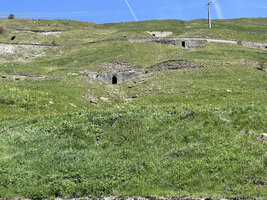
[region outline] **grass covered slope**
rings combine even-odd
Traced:
[[[0,97],[0,116],[2,119],[25,118],[47,115],[54,115],[88,109],[100,109],[124,107],[127,108],[145,106],[189,106],[193,108],[222,108],[230,106],[244,106],[252,104],[256,106],[267,106],[267,92],[266,88],[267,74],[264,72],[248,66],[212,66],[199,69],[183,70],[159,72],[148,74],[126,83],[117,85],[107,85],[93,80],[80,77],[59,77],[35,80],[31,79],[21,80],[16,80],[9,78],[0,78],[0,91],[2,95]],[[99,102],[97,106],[90,103],[91,95],[98,99],[102,97],[109,98],[110,103],[104,102]],[[140,98],[132,99],[133,94],[138,94]]]
[[[77,85],[82,83],[80,79],[69,80],[75,87],[63,81],[49,80],[22,82],[13,81],[12,91],[14,104],[2,106],[2,119],[8,116],[10,119],[0,121],[0,175],[0,197],[25,197],[38,199],[60,197],[109,196],[169,196],[218,197],[247,197],[261,199],[266,199],[266,186],[255,184],[267,179],[266,169],[267,165],[266,144],[258,135],[266,131],[267,116],[266,107],[266,73],[252,68],[237,67],[214,67],[191,70],[153,73],[129,83],[113,86],[99,85],[97,90],[93,90],[91,85],[85,85],[77,91]],[[98,110],[83,98],[79,90],[89,90],[96,95],[109,97],[112,103],[100,105]],[[111,92],[115,96],[118,89],[129,99],[134,92],[141,96],[125,105],[122,99],[112,98],[105,93]],[[115,109],[118,105],[124,109]],[[40,118],[40,114],[48,116]],[[78,106],[73,108],[73,103]],[[50,82],[50,86],[44,84]],[[71,113],[76,110],[80,112]]]
[[[174,107],[158,109],[148,108],[139,108],[127,110],[106,110],[89,112],[85,111],[46,119],[34,119],[23,122],[14,121],[2,122],[2,136],[0,142],[1,153],[0,166],[1,177],[0,182],[0,193],[2,197],[15,197],[20,196],[38,199],[60,197],[104,196],[115,195],[134,196],[139,195],[160,196],[227,197],[247,197],[263,199],[267,194],[266,186],[255,185],[255,181],[266,180],[267,157],[263,155],[267,149],[266,145],[256,135],[267,127],[263,123],[267,116],[265,107],[250,106],[221,109],[197,109]],[[243,135],[242,131],[251,130],[252,135]]]
[[[64,48],[64,54],[60,56],[54,55],[47,55],[31,62],[8,62],[0,63],[0,72],[5,73],[34,74],[59,75],[65,75],[70,72],[74,72],[78,73],[83,70],[88,70],[94,72],[104,72],[108,70],[102,64],[106,62],[122,61],[126,61],[141,68],[148,68],[156,64],[169,60],[185,60],[191,63],[206,65],[233,65],[259,67],[260,64],[267,64],[267,55],[266,51],[258,49],[253,49],[241,46],[230,44],[219,44],[209,43],[202,47],[198,47],[193,49],[185,49],[178,46],[153,43],[133,43],[125,41],[108,41],[95,44],[82,45],[74,48]]]
[[[133,32],[156,31],[170,31],[174,33],[169,37],[206,37],[226,39],[230,39],[240,41],[248,41],[263,42],[267,42],[267,38],[266,34],[267,30],[267,22],[266,18],[248,18],[250,19],[243,18],[245,19],[219,20],[213,20],[213,27],[210,31],[207,27],[207,20],[202,19],[198,20],[189,21],[171,20],[155,20],[139,22],[120,23],[104,24],[99,26],[106,28],[118,29],[127,32]]]
[[[113,38],[134,37],[152,37],[144,31],[173,31],[172,37],[209,37],[261,42],[266,42],[266,19],[250,19],[218,20],[214,21],[214,29],[207,29],[205,20],[197,20],[186,22],[175,20],[153,21],[130,23],[100,24],[59,20],[54,21],[19,19],[12,20],[0,19],[0,27],[4,27],[5,31],[0,37],[0,42],[21,43],[59,44],[60,54],[52,47],[51,53],[33,60],[0,60],[0,73],[36,74],[51,75],[45,78],[26,78],[1,75],[0,80],[0,198],[20,198],[41,199],[87,197],[122,196],[213,197],[267,199],[267,188],[264,184],[267,180],[267,144],[259,135],[267,132],[267,72],[258,69],[260,65],[267,66],[267,51],[230,44],[210,43],[201,47],[186,49],[176,46],[153,43],[133,43],[126,41],[105,41],[94,43],[87,42]],[[137,68],[150,68],[157,64],[169,60],[179,60],[204,66],[203,68],[152,72],[122,84],[108,85],[83,75],[81,71],[105,72],[117,62],[125,62]],[[63,30],[64,32],[54,35],[47,35],[28,32],[13,32],[18,29],[31,30]],[[12,34],[17,34],[16,41],[9,41]],[[78,76],[67,76],[69,72],[78,73]],[[123,66],[115,69],[125,70]]]
[[[230,39],[239,41],[262,42],[267,43],[267,38],[266,34],[267,30],[267,22],[266,18],[250,18],[226,20],[213,20],[213,27],[210,31],[207,27],[207,20],[202,19],[200,20],[187,21],[173,20],[154,20],[138,22],[99,24],[95,24],[87,22],[82,22],[63,20],[47,20],[25,19],[8,19],[0,18],[0,27],[4,28],[4,34],[0,34],[0,41],[10,43],[37,43],[49,45],[53,44],[60,45],[65,45],[82,44],[88,42],[106,39],[129,37],[127,38],[152,37],[145,31],[170,31],[174,33],[169,37],[205,37],[225,39]],[[28,32],[16,32],[16,30],[41,30],[43,31],[58,30],[64,31],[62,33],[54,35],[47,35]],[[14,34],[16,37],[15,41],[9,40]]]

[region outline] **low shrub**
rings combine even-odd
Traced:
[[[10,14],[8,17],[8,19],[15,19],[15,15],[14,14]]]

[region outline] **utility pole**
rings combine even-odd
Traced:
[[[205,5],[208,6],[208,27],[211,28],[211,12],[210,7],[213,3],[214,5],[214,2],[210,2],[207,4]]]

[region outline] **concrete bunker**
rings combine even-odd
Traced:
[[[252,42],[238,41],[237,44],[245,46],[251,48],[257,48],[265,50],[267,49],[267,43]]]
[[[144,74],[150,73],[158,71],[174,70],[183,69],[191,69],[205,67],[202,65],[196,65],[190,61],[184,60],[168,60],[149,67],[150,68],[142,69],[130,69],[122,71],[114,71],[104,72],[100,74],[99,74],[95,72],[84,71],[80,73],[87,74],[89,78],[90,77],[99,81],[103,82],[107,84],[113,84],[111,85],[120,84],[126,82],[132,79],[134,79]]]
[[[197,38],[148,38],[144,39],[128,39],[128,41],[133,42],[153,42],[170,45],[177,45],[183,48],[192,48],[202,46],[209,42],[208,41],[207,39]]]
[[[129,70],[113,72],[104,72],[100,74],[93,72],[87,72],[87,75],[92,78],[96,79],[103,82],[107,84],[114,84],[112,85],[123,83],[132,79],[136,78],[145,73],[145,70],[143,69],[131,69]]]

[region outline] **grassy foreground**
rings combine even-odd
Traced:
[[[245,197],[266,199],[267,186],[255,184],[267,179],[267,144],[258,136],[266,131],[267,115],[266,104],[266,74],[256,69],[243,67],[211,67],[202,69],[162,72],[151,74],[121,85],[110,86],[88,82],[86,86],[83,79],[72,78],[59,80],[19,81],[4,79],[5,86],[1,89],[5,96],[1,103],[0,140],[0,196],[5,198],[24,197],[38,199],[61,197],[79,197],[90,196],[94,197],[115,195],[134,196],[153,196],[234,197]],[[96,95],[105,96],[107,92],[116,95],[116,90],[120,90],[129,99],[133,93],[141,94],[139,98],[126,104],[117,96],[110,98],[111,104],[100,104],[97,108],[82,98],[82,93],[88,89]],[[227,89],[231,89],[231,93],[227,93]],[[118,106],[126,108],[115,109]],[[128,88],[134,84],[134,88]]]
[[[0,197],[13,197],[20,196],[38,199],[60,197],[102,196],[115,195],[185,196],[224,197],[250,197],[264,199],[267,193],[266,186],[255,185],[255,182],[266,178],[267,156],[263,154],[267,151],[266,144],[259,139],[257,133],[264,131],[267,116],[265,107],[250,106],[222,109],[195,109],[176,107],[158,109],[154,108],[143,108],[126,110],[84,111],[56,117],[39,119],[33,119],[26,121],[9,121],[1,122],[0,159]],[[243,131],[248,131],[252,130],[252,134],[244,135]]]

